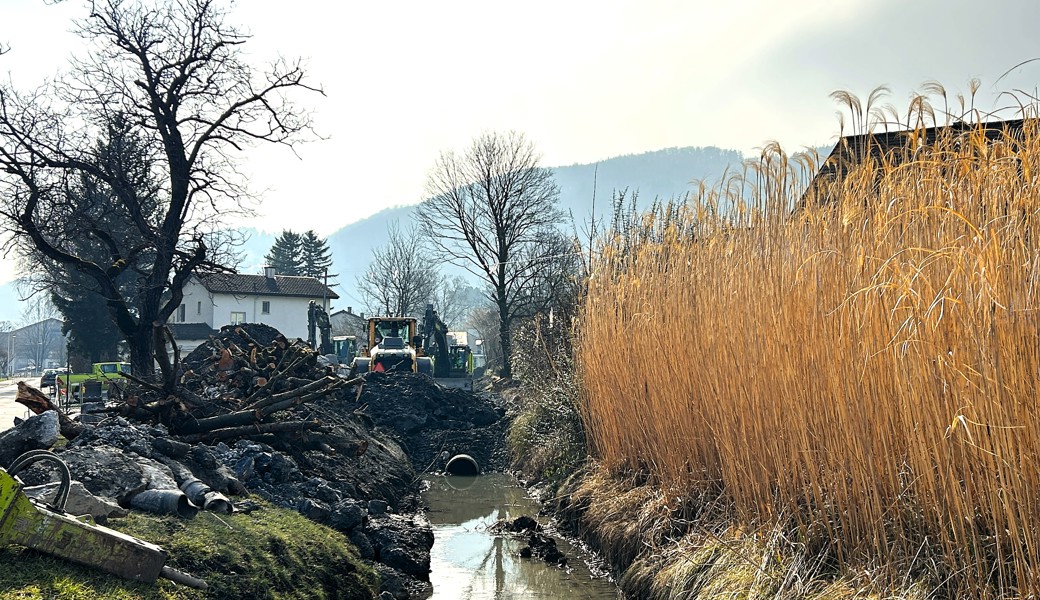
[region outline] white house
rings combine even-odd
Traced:
[[[182,353],[189,352],[207,339],[209,335],[226,325],[245,323],[262,323],[277,329],[289,339],[299,338],[306,339],[308,334],[308,305],[312,301],[329,311],[330,301],[339,296],[315,277],[277,275],[272,267],[266,267],[264,275],[230,274],[219,274],[191,277],[185,286],[183,300],[170,321],[171,327]]]

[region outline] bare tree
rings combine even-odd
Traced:
[[[501,369],[503,364],[500,339],[499,316],[495,306],[474,309],[470,314],[469,319],[466,324],[466,328],[476,330],[478,339],[482,341],[486,369],[490,370]]]
[[[467,321],[470,314],[476,307],[486,301],[484,295],[460,275],[451,278],[445,277],[437,288],[431,301],[437,310],[439,318],[450,328],[454,329],[462,327]]]
[[[394,222],[388,228],[389,239],[386,245],[376,248],[373,252],[373,258],[365,272],[357,280],[357,286],[370,310],[386,316],[418,316],[424,312],[426,304],[432,300],[439,283],[440,277],[435,265],[424,251],[414,226],[402,235],[398,223]]]
[[[28,300],[22,312],[23,326],[19,329],[17,338],[18,350],[16,355],[24,358],[27,364],[37,371],[47,367],[48,363],[63,364],[65,360],[65,340],[61,332],[61,325],[58,312],[52,303],[42,294]]]
[[[69,74],[26,94],[0,84],[0,213],[16,246],[33,247],[50,260],[90,277],[106,300],[109,315],[126,340],[136,374],[150,375],[158,363],[165,392],[172,392],[177,378],[167,353],[166,322],[181,302],[183,286],[191,273],[222,268],[213,255],[214,233],[222,229],[221,218],[246,210],[241,201],[248,193],[234,166],[244,147],[263,142],[290,146],[312,130],[309,114],[295,106],[287,95],[301,90],[320,91],[306,83],[300,62],[277,61],[261,72],[245,62],[241,48],[248,38],[229,25],[215,0],[175,0],[153,4],[138,0],[98,0],[90,3],[90,16],[76,24],[78,33],[90,43],[90,51],[72,62]],[[85,178],[110,191],[111,213],[104,221],[76,211],[65,191]],[[125,153],[100,151],[104,130],[122,118],[128,139],[144,139],[139,161],[124,161]],[[103,262],[76,254],[65,241],[72,235],[92,237],[108,254]],[[134,225],[135,236],[111,236],[104,225],[112,217]],[[133,303],[126,300],[115,280],[129,270],[137,280]],[[78,215],[72,223],[64,215]],[[148,184],[158,180],[158,191]]]
[[[547,260],[557,249],[545,244],[555,239],[555,225],[565,218],[557,206],[559,192],[551,171],[539,166],[540,159],[533,146],[521,133],[489,133],[478,137],[464,155],[443,152],[426,182],[429,198],[417,208],[418,221],[434,244],[440,258],[461,266],[487,283],[498,314],[503,376],[511,376],[511,330],[514,319],[535,311],[545,300],[532,293],[532,288],[539,285]]]
[[[0,351],[0,372],[8,377],[12,376],[13,364],[12,365],[13,345],[16,337],[13,333],[15,327],[11,321],[0,321]]]

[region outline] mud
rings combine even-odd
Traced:
[[[370,373],[359,385],[334,386],[322,397],[298,403],[270,416],[273,422],[304,422],[316,424],[312,429],[272,433],[249,433],[207,443],[191,442],[198,420],[238,412],[266,382],[285,342],[277,331],[261,324],[224,328],[213,342],[202,345],[183,360],[182,398],[155,398],[148,389],[126,386],[97,418],[97,422],[57,451],[88,492],[128,510],[135,495],[145,490],[175,488],[193,477],[227,496],[242,510],[252,510],[248,497],[254,495],[345,533],[382,576],[384,595],[402,599],[428,596],[432,529],[421,513],[420,473],[442,470],[447,458],[463,452],[473,457],[484,471],[505,470],[508,458],[505,443],[506,411],[498,394],[441,388],[426,375]],[[330,377],[331,370],[316,356],[306,356],[270,385],[275,394]],[[55,479],[48,466],[40,464],[20,475],[27,484],[42,485]],[[250,365],[228,368],[231,353],[250,358]],[[141,411],[145,406],[159,406],[153,414]]]

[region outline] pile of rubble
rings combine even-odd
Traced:
[[[417,471],[441,469],[445,456],[466,451],[487,471],[505,468],[504,413],[494,395],[442,389],[425,376],[372,374],[349,381],[337,376],[318,354],[300,341],[291,342],[271,327],[253,324],[228,327],[184,358],[178,393],[165,396],[144,381],[110,389],[108,402],[93,413],[72,421],[32,387],[21,385],[19,401],[41,414],[0,435],[0,468],[26,450],[53,447],[60,433],[70,441],[57,451],[81,486],[80,500],[98,520],[116,517],[133,508],[190,516],[198,509],[225,511],[250,509],[249,495],[256,496],[344,532],[380,573],[385,590],[399,599],[429,589],[429,550],[434,540],[429,525],[421,516]],[[46,494],[55,475],[42,463],[20,473],[19,478]]]

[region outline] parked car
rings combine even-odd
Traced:
[[[51,387],[55,385],[55,379],[58,374],[65,374],[67,369],[46,369],[43,373],[40,382],[40,389]]]

